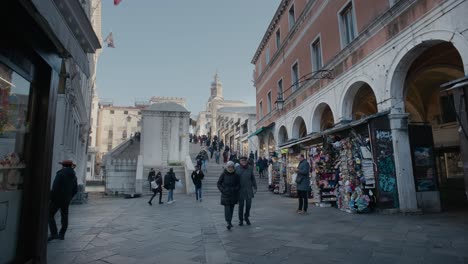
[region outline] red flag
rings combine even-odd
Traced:
[[[122,0],[114,0],[114,5],[116,6],[120,4]]]
[[[107,47],[111,48],[115,48],[115,46],[112,32],[111,31],[104,41],[106,44],[107,42]]]

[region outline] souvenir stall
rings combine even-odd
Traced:
[[[331,203],[341,210],[348,212],[364,213],[369,212],[376,202],[375,193],[375,182],[371,141],[369,134],[368,124],[365,124],[339,133],[325,136],[325,147],[320,151],[316,151],[315,161],[318,174],[321,198],[321,203],[327,202]]]

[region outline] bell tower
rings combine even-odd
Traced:
[[[218,73],[216,73],[214,77],[214,81],[211,84],[211,92],[210,101],[215,98],[219,99],[223,99],[222,90],[222,83],[220,82]]]

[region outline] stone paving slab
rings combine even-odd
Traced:
[[[358,215],[345,213],[333,208],[320,208],[311,206],[309,215],[297,215],[295,211],[297,204],[297,200],[267,193],[255,195],[251,215],[252,226],[239,227],[236,220],[237,210],[236,206],[233,231],[228,231],[224,222],[223,209],[217,196],[205,197],[203,203],[197,203],[192,196],[177,194],[176,203],[150,206],[146,203],[148,198],[126,199],[91,196],[88,204],[70,206],[69,230],[64,241],[56,240],[48,244],[48,263],[69,263],[73,264],[88,263],[102,264],[116,263],[233,263],[425,263],[468,263],[468,212],[464,211],[437,214],[415,215],[382,215],[378,214]]]

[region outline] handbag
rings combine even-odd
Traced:
[[[157,181],[151,181],[151,188],[154,189],[158,189],[159,187],[159,185],[155,182]]]

